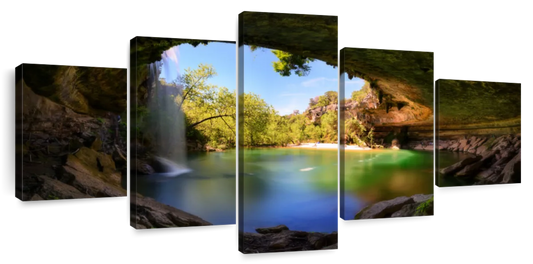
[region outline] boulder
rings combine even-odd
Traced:
[[[395,212],[391,215],[392,218],[401,217],[405,217],[412,216],[415,214],[418,203],[411,203],[413,204],[408,204],[404,206],[399,210]]]
[[[38,195],[45,200],[66,199],[91,198],[92,196],[85,194],[81,192],[77,189],[58,180],[45,176],[38,176],[38,179],[42,182],[41,187],[39,191],[38,190]]]
[[[433,197],[433,194],[417,194],[410,197],[413,198],[413,199],[415,203],[420,203],[428,200]]]
[[[137,229],[149,228],[156,227],[154,228],[173,227],[198,226],[212,225],[212,224],[197,216],[185,212],[171,206],[160,203],[151,198],[145,197],[138,194],[132,194],[130,208],[131,213],[130,216],[130,220],[131,226]]]
[[[486,145],[482,145],[478,147],[477,146],[475,154],[480,155],[488,149]]]
[[[126,190],[121,187],[121,173],[115,169],[115,166],[111,156],[104,153],[97,152],[90,148],[82,147],[79,151],[74,154],[68,154],[66,163],[60,171],[59,178],[62,182],[73,186],[83,193],[95,197],[105,197],[126,196]]]
[[[459,141],[459,145],[457,149],[457,151],[464,151],[468,143],[468,140],[466,139],[461,140]]]
[[[277,250],[280,249],[287,247],[290,243],[291,242],[289,237],[285,236],[280,236],[276,238],[269,243],[269,248]]]
[[[517,138],[517,139],[513,146],[515,149],[520,149],[521,147],[521,140]]]
[[[275,233],[279,233],[283,231],[284,230],[289,230],[289,228],[287,226],[283,225],[279,225],[274,227],[261,228],[257,228],[256,231],[257,233],[264,234]]]
[[[394,199],[380,202],[368,206],[355,215],[355,219],[368,219],[389,217],[391,215],[395,212],[401,209],[406,204],[414,203],[414,199],[412,197],[408,197],[402,196],[403,197],[398,197]]]
[[[95,150],[96,151],[101,151],[102,149],[102,142],[100,138],[98,136],[93,142],[91,145],[91,149]]]
[[[439,150],[444,150],[448,148],[449,146],[449,142],[447,141],[438,141],[437,144]]]
[[[244,232],[239,233],[239,250],[244,253],[276,252],[291,251],[298,251],[324,249],[332,249],[337,247],[338,237],[336,232],[328,234],[327,233],[311,232],[300,231],[282,230],[281,232],[275,233],[268,233],[264,234]]]
[[[452,165],[447,167],[440,170],[440,173],[444,175],[451,175],[461,170],[466,166],[476,162],[482,159],[482,157],[480,156],[476,156],[472,157],[468,157]]]
[[[156,172],[155,171],[148,163],[144,161],[139,159],[136,159],[132,162],[134,162],[135,166],[137,172],[143,175],[150,175]]]
[[[307,239],[312,246],[316,249],[321,249],[321,248],[335,244],[338,242],[337,234],[314,233],[313,233],[309,233],[307,236]]]
[[[487,159],[486,158],[482,158],[482,159],[472,164],[466,166],[458,172],[456,173],[455,174],[456,177],[463,177],[472,176],[476,175],[484,164]],[[493,152],[492,157],[495,155]]]
[[[502,178],[502,183],[520,183],[521,181],[521,153],[518,153],[514,158],[510,160],[504,168],[501,174]]]

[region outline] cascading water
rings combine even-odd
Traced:
[[[149,65],[149,78],[150,92],[147,105],[150,112],[150,128],[154,141],[154,149],[157,156],[155,158],[159,165],[160,175],[167,176],[177,176],[190,171],[186,165],[187,160],[186,151],[185,128],[184,116],[182,111],[178,105],[183,95],[183,87],[176,82],[171,81],[177,79],[179,75],[178,60],[177,54],[180,54],[177,46],[162,53],[162,60],[153,63]],[[163,71],[164,76],[160,75]]]

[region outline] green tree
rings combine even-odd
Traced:
[[[322,95],[324,96],[320,96],[316,105],[315,106],[315,107],[319,107],[326,106],[330,104],[330,99],[326,96]]]
[[[258,146],[264,144],[263,138],[272,114],[273,108],[257,95],[252,93],[244,94],[244,144],[247,146]]]
[[[183,111],[186,117],[187,135],[188,139],[201,142],[209,145],[213,147],[233,147],[236,141],[235,136],[235,117],[236,113],[235,104],[235,92],[231,92],[225,87],[220,87],[208,83],[208,79],[216,75],[215,69],[210,65],[201,64],[195,69],[187,68],[177,84],[183,86],[183,95],[175,97],[175,102]]]
[[[372,92],[371,88],[369,83],[365,81],[364,85],[363,86],[360,90],[354,91],[352,92],[351,99],[354,101],[358,101],[356,102],[361,103],[363,99],[367,96],[368,93]]]
[[[337,115],[337,111],[328,111],[320,117],[320,125],[322,132],[322,138],[324,141],[334,143],[332,142],[337,142],[337,119],[338,121]]]
[[[273,61],[272,63],[274,70],[282,76],[290,76],[293,70],[296,75],[300,76],[307,76],[312,68],[308,64],[316,59],[305,56],[298,55],[283,51],[279,50],[270,50],[278,59],[278,61]],[[264,48],[254,45],[249,45],[250,51],[253,52],[258,49],[262,49]]]
[[[329,102],[329,104],[337,104],[338,102],[338,92],[334,91],[327,91],[324,95],[328,98]]]

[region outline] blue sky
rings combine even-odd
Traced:
[[[308,107],[309,99],[319,95],[323,95],[327,91],[338,91],[338,69],[328,65],[322,61],[316,60],[310,63],[311,69],[309,75],[300,77],[292,73],[291,76],[283,77],[273,69],[272,62],[278,60],[271,50],[266,48],[258,49],[252,52],[247,45],[244,49],[244,93],[252,92],[261,96],[267,103],[271,105],[282,115],[290,114],[295,110],[302,112]]]
[[[211,64],[217,73],[217,75],[209,79],[208,83],[219,86],[225,87],[232,91],[236,90],[236,46],[232,43],[222,43],[212,42],[205,46],[201,44],[195,47],[189,44],[183,44],[173,48],[178,60],[178,66],[177,66],[179,74],[183,74],[185,69],[189,68],[193,69],[197,68],[200,63],[207,64]],[[167,74],[164,66],[160,77],[162,77],[168,80],[174,80],[177,75],[175,64],[172,63],[168,65],[169,69]]]
[[[308,76],[299,77],[293,73],[287,77],[283,77],[273,70],[272,62],[278,60],[270,49],[261,48],[252,52],[248,47],[244,47],[244,89],[245,93],[252,92],[261,96],[267,103],[271,105],[282,115],[290,114],[295,110],[302,112],[308,107],[309,99],[323,94],[327,91],[338,91],[338,68],[334,68],[319,60],[310,63],[311,70]],[[186,68],[197,68],[200,63],[211,64],[218,74],[207,81],[214,85],[227,87],[231,91],[236,90],[236,48],[234,43],[220,43],[212,42],[207,45],[199,45],[195,48],[187,43],[173,48],[169,55],[176,56],[178,63],[177,67],[173,62],[164,66],[161,75],[167,81],[175,79],[178,73],[182,74]],[[346,79],[345,87],[346,91],[346,97],[350,97],[353,91],[361,89],[365,81],[357,78],[350,80]]]
[[[345,98],[351,98],[351,95],[353,91],[357,91],[361,89],[364,84],[365,81],[364,80],[357,77],[352,78],[352,80],[349,79],[347,75],[345,75]]]

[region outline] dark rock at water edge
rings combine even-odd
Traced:
[[[389,200],[383,201],[367,206],[355,215],[354,219],[371,219],[380,218],[401,217],[416,216],[433,215],[433,194],[418,194],[410,197],[404,197],[406,196],[399,197]]]
[[[254,253],[275,252],[298,251],[312,250],[331,249],[337,249],[338,237],[337,232],[329,233],[310,232],[289,230],[288,226],[282,225],[273,227],[261,228],[255,229],[259,232],[260,231],[264,233],[247,233],[249,232],[240,233],[240,246],[239,250],[243,253]]]
[[[445,168],[440,169],[440,173],[445,177],[452,177],[470,178],[475,179],[475,185],[484,184],[513,183],[521,183],[521,134],[510,134],[497,137],[476,137],[464,138],[459,141],[455,140],[439,141],[439,149],[451,151],[468,152],[473,155]]]

